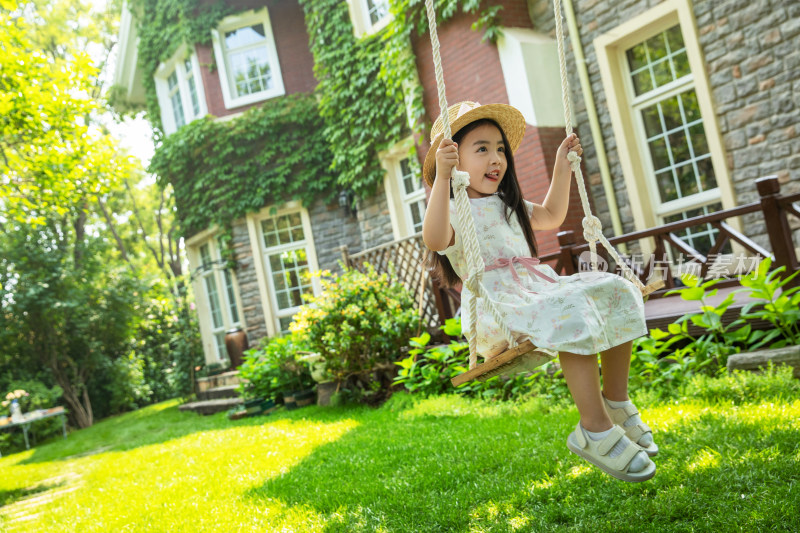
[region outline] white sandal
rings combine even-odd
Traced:
[[[585,431],[579,423],[575,430],[567,437],[567,446],[574,453],[582,457],[617,479],[630,482],[642,482],[650,479],[655,475],[656,465],[648,458],[648,464],[640,472],[628,472],[630,464],[636,455],[644,449],[628,439],[628,444],[621,454],[615,457],[609,455],[611,451],[621,439],[626,438],[625,431],[620,427],[616,425],[612,428],[610,434],[601,440],[595,441],[586,435]]]
[[[643,422],[626,426],[625,422],[639,413],[638,409],[632,403],[627,406],[619,408],[615,408],[610,405],[607,398],[604,395],[603,398],[606,410],[613,423],[619,426],[624,430],[627,437],[642,448],[650,457],[656,456],[660,448],[653,442],[648,446],[644,446],[639,443],[642,437],[649,432],[652,436],[652,429]]]

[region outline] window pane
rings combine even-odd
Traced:
[[[650,151],[654,169],[657,172],[662,169],[669,167],[671,163],[670,164],[669,154],[666,148],[666,143],[663,137],[658,137],[650,142],[649,145]]]
[[[265,38],[265,32],[263,24],[257,24],[247,27],[241,28],[225,33],[225,45],[228,50],[230,50],[257,43],[263,41]]]
[[[699,192],[696,175],[693,167],[691,163],[676,168],[677,179],[679,186],[680,196],[687,196]]]
[[[214,328],[222,328],[224,324],[222,318],[221,309],[216,281],[213,271],[205,275],[205,285],[207,294],[209,301],[209,305],[212,317],[212,324]]]
[[[689,147],[685,132],[683,131],[679,131],[668,136],[668,139],[672,153],[672,159],[674,164],[679,164],[690,159]]]
[[[679,26],[675,26],[627,50],[626,56],[630,74],[636,95],[640,95],[663,86],[690,73],[689,67],[681,32]]]
[[[693,248],[704,255],[708,254],[717,238],[718,231],[710,224],[702,224],[697,226],[693,226],[677,233],[678,236]],[[665,217],[664,222],[667,223],[683,220],[720,211],[723,206],[718,202],[713,204],[690,210]],[[732,249],[729,242],[721,249],[720,253],[732,253]]]
[[[697,160],[698,178],[702,188],[701,190],[709,190],[717,187],[717,182],[716,180],[712,162],[710,156],[698,161]]]
[[[233,277],[229,269],[224,270],[224,275],[226,286],[231,323],[239,323],[238,309],[236,303],[235,293],[233,283]]]
[[[225,332],[214,334],[215,339],[216,349],[218,359],[223,360],[228,359],[227,351],[224,340]]]
[[[425,206],[423,201],[419,201],[414,203],[410,204],[410,212],[411,210],[413,229],[414,233],[418,232],[422,230],[423,221],[424,217],[424,210]]]
[[[389,14],[388,4],[388,0],[366,0],[370,21],[372,25],[376,24],[386,16]]]
[[[271,70],[268,60],[268,51],[266,46],[259,46],[259,47],[238,52],[232,53],[229,56],[232,74],[238,96],[246,95],[271,89],[273,85]]]
[[[664,202],[670,201],[678,198],[677,188],[675,184],[674,176],[671,170],[669,169],[656,175],[661,201]]]

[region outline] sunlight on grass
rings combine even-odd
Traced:
[[[0,531],[176,531],[326,531],[330,532],[391,531],[633,531],[631,524],[645,524],[652,531],[800,530],[800,520],[794,507],[800,496],[798,431],[800,427],[800,401],[795,390],[788,390],[786,397],[771,396],[761,401],[691,397],[648,404],[642,411],[662,450],[655,459],[659,473],[648,483],[631,485],[614,480],[567,450],[564,441],[579,417],[574,407],[542,398],[500,403],[450,396],[423,398],[398,393],[384,407],[316,407],[230,422],[223,414],[206,417],[179,412],[174,401],[106,420],[27,452],[0,459]]]
[[[718,467],[720,463],[720,453],[709,448],[705,448],[695,455],[694,459],[686,465],[689,472],[696,473],[705,469]]]
[[[136,523],[134,530],[174,530],[237,529],[241,516],[252,517],[254,526],[283,520],[321,524],[321,517],[311,509],[286,505],[274,499],[266,508],[242,497],[243,493],[289,471],[321,446],[335,441],[358,426],[360,422],[347,418],[331,422],[307,420],[276,419],[257,425],[233,425],[219,416],[221,424],[230,427],[194,432],[158,443],[145,445],[122,451],[111,451],[65,460],[23,464],[32,457],[30,453],[16,455],[11,465],[11,484],[4,470],[0,484],[0,491],[40,484],[55,475],[73,474],[69,485],[81,484],[76,490],[61,491],[48,498],[47,505],[36,507],[35,521],[19,520],[19,505],[0,508],[0,518],[18,520],[5,525],[9,531],[29,531],[33,522],[45,529],[60,527],[83,531],[107,531],[127,529]],[[193,420],[207,422],[191,413],[184,418],[190,425]],[[158,416],[162,409],[153,409],[150,416]],[[191,528],[186,527],[202,517],[201,521]],[[80,431],[70,438],[81,438]]]

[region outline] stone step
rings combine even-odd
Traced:
[[[233,398],[224,398],[187,403],[179,406],[179,410],[184,411],[192,411],[204,415],[208,415],[226,411],[243,403],[243,399],[238,397]]]
[[[238,385],[228,385],[226,386],[217,387],[200,392],[197,393],[198,400],[202,401],[216,399],[237,397],[238,393],[237,391]]]
[[[196,380],[198,391],[202,392],[219,387],[237,385],[243,381],[239,376],[238,371],[233,370],[224,373],[212,376],[200,378]]]

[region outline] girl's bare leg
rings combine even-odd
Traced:
[[[628,384],[630,364],[632,349],[632,340],[609,349],[601,353],[601,357],[603,384],[603,395],[608,399],[614,401],[624,401],[628,400]]]
[[[613,424],[605,409],[601,394],[597,356],[580,355],[567,352],[559,352],[559,358],[561,367],[569,389],[581,417],[581,424],[585,430],[596,432],[601,432],[612,428]]]

